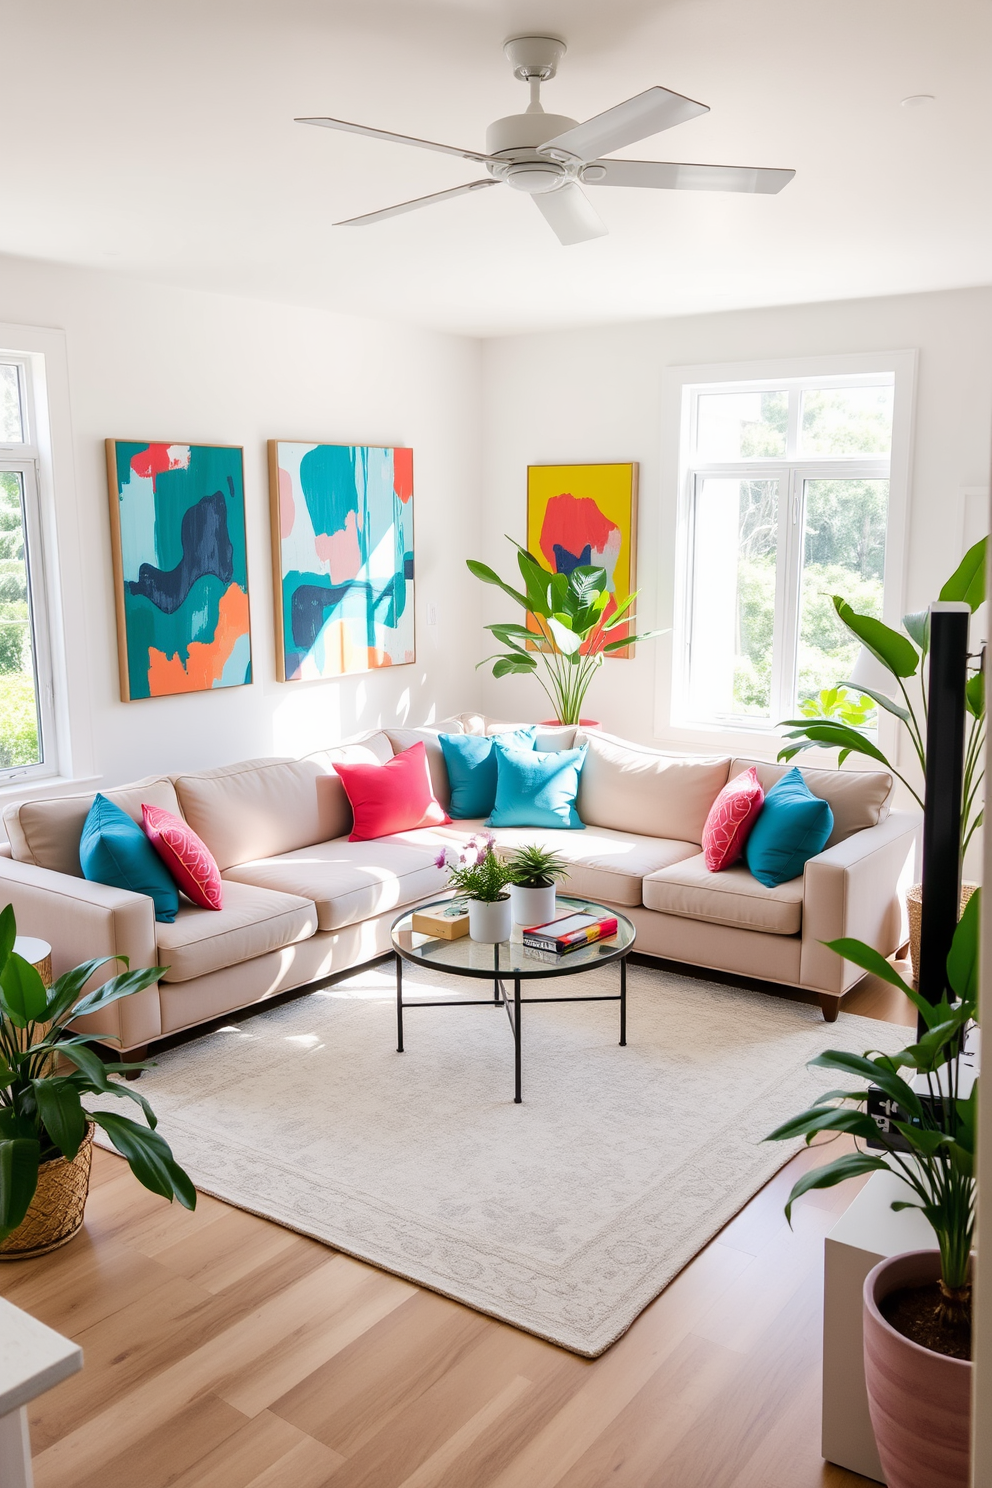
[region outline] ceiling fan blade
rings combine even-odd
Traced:
[[[681,190],[701,190],[772,194],[779,192],[794,178],[795,170],[784,169],[622,160],[596,160],[580,170],[580,178],[584,185],[635,187]]]
[[[450,146],[353,123],[329,118],[316,117],[314,118],[296,118],[295,122],[328,128],[422,148],[459,157],[484,162],[491,158],[483,153]]]
[[[532,199],[562,244],[567,246],[605,235],[609,231],[582,190],[575,182],[569,183],[553,191],[534,195]]]
[[[706,106],[657,85],[546,142],[539,147],[539,152],[552,158],[576,159],[590,161],[709,111]]]
[[[366,225],[410,212],[432,204],[447,200],[484,188],[504,184],[494,178],[485,178],[476,181],[411,200],[383,209],[334,223],[333,226],[356,225]]]

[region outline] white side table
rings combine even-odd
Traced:
[[[895,1173],[875,1173],[825,1239],[822,1428],[822,1456],[828,1461],[879,1482],[885,1483],[870,1421],[863,1368],[862,1295],[865,1276],[881,1259],[903,1252],[937,1247],[933,1230],[918,1210],[891,1211],[892,1200],[916,1199],[914,1194]]]
[[[80,1347],[0,1297],[0,1483],[5,1488],[33,1488],[29,1431],[26,1404],[80,1369],[84,1360]]]

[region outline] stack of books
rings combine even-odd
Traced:
[[[615,935],[619,927],[616,916],[573,913],[539,926],[526,928],[521,932],[524,946],[534,950],[560,956],[589,944]]]

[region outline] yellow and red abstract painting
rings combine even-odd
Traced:
[[[548,571],[567,574],[584,564],[605,568],[611,596],[605,615],[607,621],[636,585],[635,564],[638,465],[634,462],[612,464],[540,465],[528,466],[527,548]],[[608,639],[617,639],[630,634],[630,626],[620,626]],[[612,657],[630,657],[630,647],[611,652]]]
[[[248,684],[252,675],[246,555],[242,449],[238,447],[107,440],[107,452],[122,697],[125,701]]]

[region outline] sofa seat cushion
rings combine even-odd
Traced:
[[[323,931],[339,929],[392,909],[399,909],[445,890],[448,870],[438,868],[434,860],[440,847],[422,828],[423,845],[415,845],[397,836],[354,842],[341,838],[281,855],[237,865],[222,874],[226,884],[243,883],[307,898],[315,905],[319,927]]]
[[[772,888],[764,887],[742,864],[714,873],[706,868],[702,853],[647,875],[643,885],[643,902],[646,908],[705,922],[781,935],[794,935],[801,931],[804,880],[801,876]]]
[[[627,833],[609,829],[588,827],[584,830],[525,828],[495,828],[492,833],[501,851],[535,843],[552,848],[568,863],[568,878],[560,884],[562,892],[634,908],[642,903],[642,881],[646,875],[698,854],[698,844]],[[452,845],[471,836],[474,832],[487,830],[482,822],[465,822],[457,832],[454,826],[440,830],[436,835]]]
[[[223,909],[217,910],[182,904],[172,924],[156,924],[159,963],[167,966],[164,982],[182,982],[241,963],[309,938],[317,930],[317,915],[313,903],[306,897],[230,881],[225,884]]]

